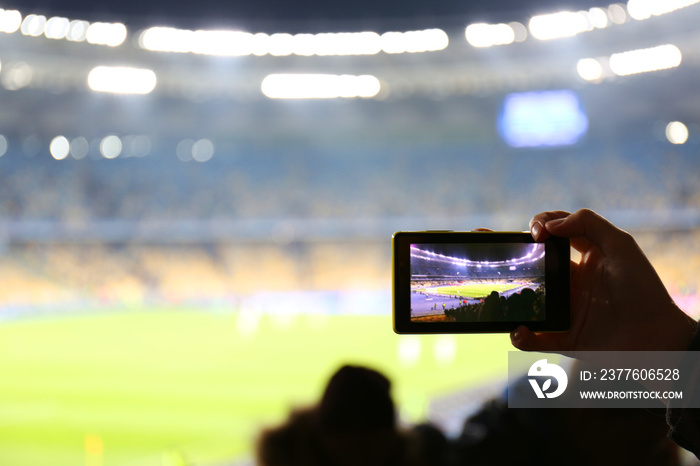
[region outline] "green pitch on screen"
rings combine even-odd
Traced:
[[[95,465],[154,466],[216,463],[250,455],[254,437],[261,427],[280,421],[292,406],[302,406],[316,400],[329,376],[342,363],[366,364],[384,372],[394,381],[394,394],[403,416],[415,421],[423,417],[428,399],[506,374],[508,339],[506,335],[456,336],[395,336],[388,316],[281,316],[223,311],[216,313],[166,309],[147,312],[126,311],[115,313],[7,322],[0,325],[0,464],[18,466],[50,465],[55,466]]]
[[[438,294],[449,295],[456,295],[464,297],[472,298],[488,296],[492,291],[496,291],[500,293],[522,286],[521,284],[468,284],[470,285],[452,286],[444,286],[435,288],[435,290]]]

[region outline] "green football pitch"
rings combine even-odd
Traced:
[[[319,397],[326,380],[343,363],[365,364],[385,372],[393,381],[393,392],[403,418],[412,422],[423,418],[429,400],[488,380],[505,378],[509,340],[506,335],[420,336],[399,336],[392,333],[390,316],[306,315],[279,317],[268,314],[246,315],[223,309],[216,312],[179,309],[93,313],[61,318],[36,318],[0,323],[0,465],[35,465],[69,466],[82,465],[159,466],[192,464],[203,465],[250,457],[257,431],[282,420],[291,407],[307,405]],[[447,347],[455,350],[447,360],[436,357],[446,338],[451,339]]]
[[[513,289],[518,288],[521,284],[506,283],[508,284],[493,284],[474,283],[470,284],[457,286],[446,286],[433,288],[437,294],[454,295],[471,298],[483,297],[489,295],[492,291],[496,291],[500,293]]]

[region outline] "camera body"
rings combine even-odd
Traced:
[[[529,232],[490,232],[419,231],[421,232],[396,232],[392,237],[393,289],[393,323],[395,332],[401,334],[456,333],[487,333],[510,332],[522,324],[537,332],[556,332],[569,330],[570,321],[570,245],[568,239],[552,236],[542,243],[536,243]]]

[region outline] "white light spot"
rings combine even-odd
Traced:
[[[293,41],[293,37],[291,34],[283,33],[278,33],[270,36],[268,42],[269,50],[269,54],[275,56],[287,56],[292,54],[294,50]]]
[[[261,89],[264,95],[270,98],[293,99],[350,98],[370,98],[376,96],[380,90],[380,82],[376,77],[368,75],[357,76],[345,75],[310,74],[271,74],[264,79],[261,85]]]
[[[70,144],[70,153],[75,160],[80,160],[86,157],[89,151],[89,144],[86,138],[80,136],[72,140]]]
[[[440,366],[446,367],[453,364],[457,353],[457,343],[456,338],[452,335],[440,335],[435,339],[433,351],[436,363]]]
[[[665,133],[668,140],[670,142],[673,144],[684,144],[688,141],[689,133],[687,126],[681,122],[677,121],[669,122],[666,128]]]
[[[70,150],[70,144],[67,138],[63,136],[57,136],[51,141],[49,149],[51,154],[53,158],[57,160],[61,160],[65,159],[68,155]]]
[[[568,12],[567,11],[552,14],[535,16],[529,21],[529,29],[531,34],[536,38],[540,40],[548,40],[557,38],[570,37],[586,31],[590,31],[593,27],[589,22],[587,12]]]
[[[100,143],[100,152],[104,158],[113,159],[119,156],[122,150],[122,144],[121,140],[118,136],[114,135],[109,135],[104,138]]]
[[[608,15],[604,9],[600,8],[591,8],[589,11],[589,20],[595,28],[602,29],[608,27],[609,23]]]
[[[610,68],[617,76],[623,76],[672,68],[679,66],[682,61],[682,55],[680,50],[674,45],[668,44],[666,45],[614,54],[610,56]]]
[[[152,142],[150,137],[145,135],[138,135],[133,138],[130,145],[131,153],[136,157],[145,157],[151,152],[152,148]]]
[[[211,159],[214,153],[214,148],[213,144],[210,140],[206,139],[199,139],[192,147],[191,154],[193,159],[198,162],[205,162]]]
[[[4,135],[0,135],[0,157],[4,156],[6,153],[8,149],[8,143],[6,138]]]
[[[6,66],[2,74],[0,74],[0,79],[4,87],[8,90],[18,90],[28,86],[31,82],[33,77],[33,70],[26,62],[17,62]]]
[[[585,58],[579,60],[577,64],[577,71],[580,77],[588,81],[595,81],[601,79],[603,75],[603,69],[601,63],[597,60],[593,58]]]
[[[514,35],[514,41],[519,43],[524,42],[527,38],[528,34],[527,29],[522,23],[516,22],[512,22],[508,25],[513,29]]]
[[[630,16],[631,17],[636,20],[644,20],[654,16],[658,16],[672,12],[698,3],[699,0],[629,0],[627,4],[627,9]]]
[[[31,14],[26,16],[24,20],[21,25],[21,33],[27,36],[38,37],[44,32],[44,28],[46,24],[46,17],[42,15],[37,15]]]
[[[398,356],[399,362],[402,366],[409,367],[414,366],[418,361],[421,351],[421,339],[417,336],[407,335],[409,336],[398,336]]]
[[[622,5],[618,4],[613,4],[608,7],[608,16],[611,21],[615,24],[624,24],[627,20],[627,14],[625,9]]]
[[[105,23],[97,22],[89,25],[89,26],[86,32],[86,39],[88,43],[99,45],[106,45],[111,47],[115,47],[121,45],[127,37],[127,29],[122,23]]]
[[[157,81],[155,73],[151,69],[146,69],[123,67],[115,67],[99,66],[92,69],[88,76],[88,85],[92,91],[126,94],[148,94],[155,88]]]
[[[251,309],[244,308],[239,311],[236,321],[236,324],[239,335],[246,338],[252,338],[256,333],[260,323],[261,316],[258,311]]]
[[[69,23],[69,28],[66,37],[67,41],[80,42],[85,41],[87,32],[89,26],[89,22],[80,20],[74,20]]]
[[[44,29],[44,34],[47,38],[52,39],[64,39],[68,33],[69,27],[69,21],[67,18],[59,17],[53,17],[48,20]]]
[[[507,24],[494,24],[476,23],[468,26],[465,31],[465,35],[468,43],[474,47],[489,47],[497,45],[506,45],[515,42],[515,32],[511,26]]]
[[[22,22],[22,17],[20,12],[15,10],[0,10],[0,31],[7,33],[13,33],[20,29]]]
[[[176,155],[181,161],[186,162],[193,160],[193,150],[195,143],[195,141],[191,139],[183,139],[177,144],[176,149]]]

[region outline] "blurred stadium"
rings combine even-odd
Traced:
[[[509,343],[507,336],[398,337],[391,332],[390,236],[397,230],[490,228],[522,231],[533,214],[543,210],[593,208],[636,235],[680,306],[696,318],[700,313],[700,97],[697,78],[700,67],[700,7],[692,1],[633,0],[573,12],[506,10],[491,24],[465,16],[402,23],[374,18],[289,34],[280,21],[244,32],[197,25],[169,27],[146,18],[63,17],[50,10],[0,9],[0,374],[0,463],[15,465],[216,465],[249,463],[256,431],[281,419],[289,408],[315,400],[329,375],[342,362],[365,363],[389,374],[405,422],[430,419],[452,432],[479,400],[502,389]]]

